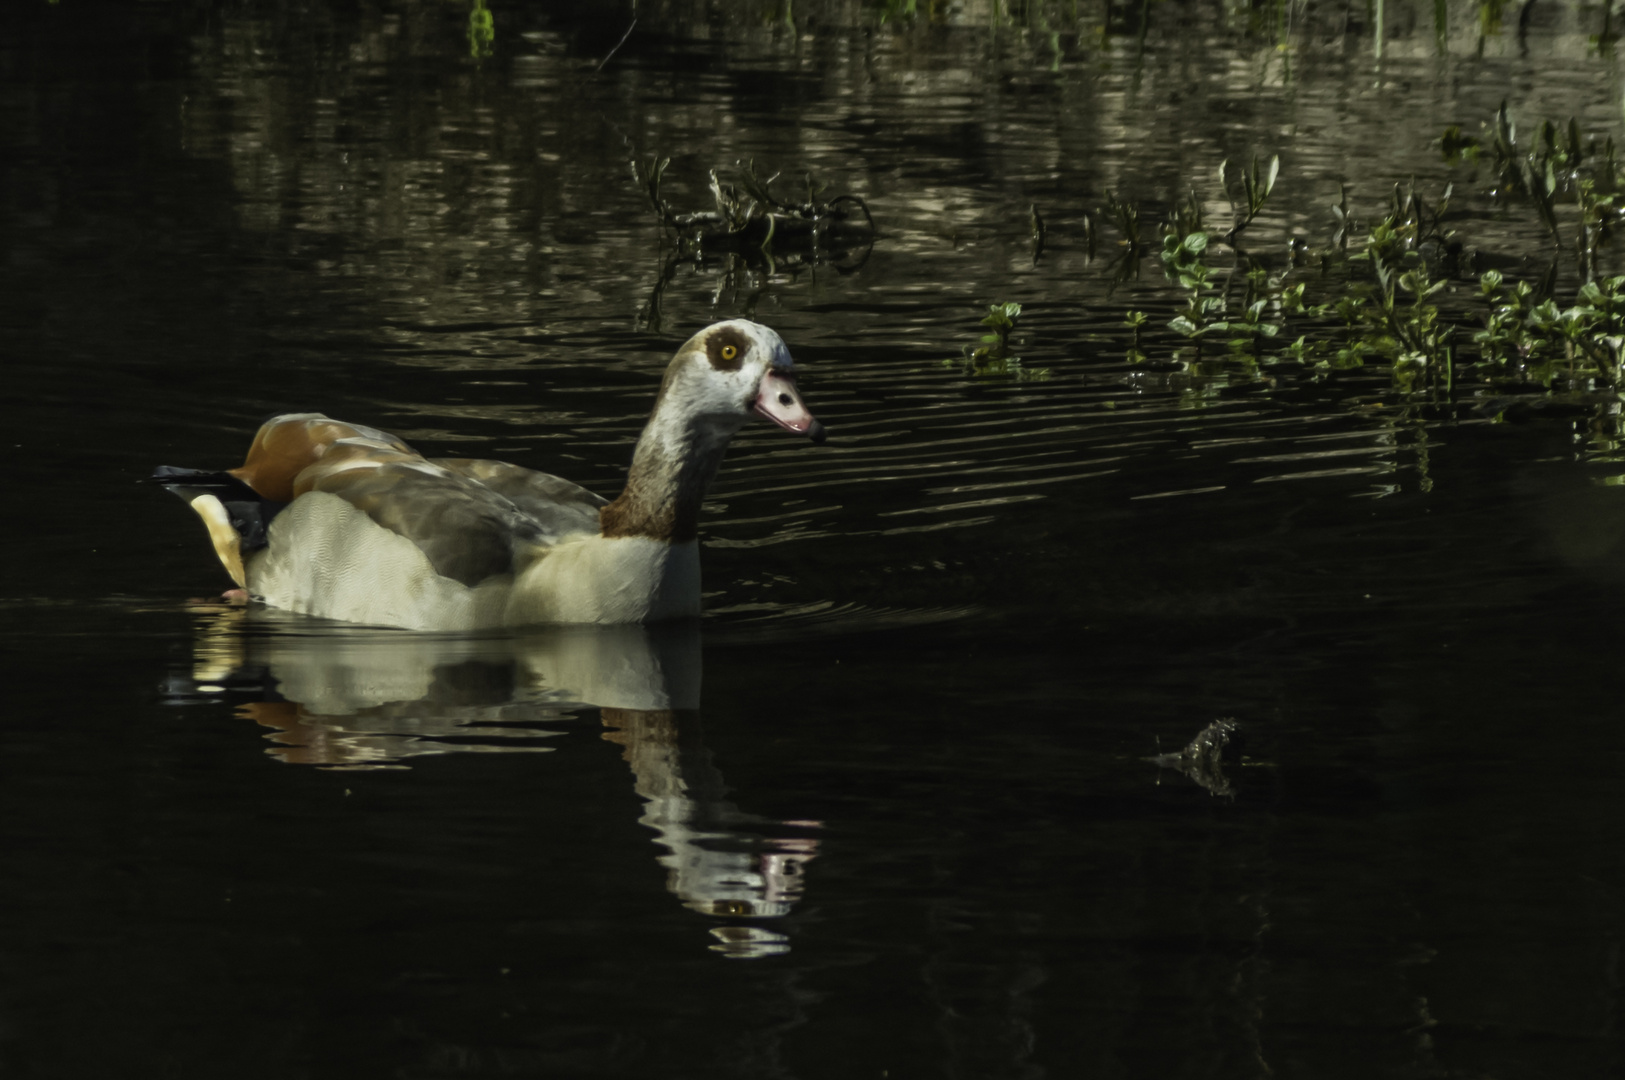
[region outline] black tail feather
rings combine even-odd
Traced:
[[[188,503],[202,494],[214,495],[226,509],[232,526],[241,537],[241,549],[244,554],[265,547],[267,543],[267,530],[272,519],[288,504],[264,499],[247,484],[226,471],[204,470],[159,465],[147,482],[158,483]]]

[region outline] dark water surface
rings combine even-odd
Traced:
[[[496,3],[488,57],[459,4],[56,3],[0,15],[0,325],[9,505],[1,535],[0,1072],[20,1076],[1038,1077],[1043,1076],[1618,1076],[1625,1068],[1625,734],[1616,677],[1625,536],[1614,406],[1528,399],[1503,423],[1482,385],[1401,397],[1382,368],[1336,374],[1185,361],[1164,325],[1180,301],[1155,264],[1114,285],[1115,232],[1089,253],[1083,215],[1113,194],[1141,201],[1147,228],[1192,187],[1219,221],[1218,161],[1282,154],[1279,193],[1248,235],[1261,253],[1329,243],[1339,181],[1369,216],[1396,182],[1457,186],[1454,219],[1482,264],[1536,272],[1546,245],[1538,220],[1504,210],[1433,142],[1450,122],[1475,130],[1505,98],[1524,123],[1577,116],[1588,132],[1620,136],[1620,69],[1590,43],[1600,11],[1544,5],[1480,44],[1477,9],[1454,12],[1441,56],[1428,9],[1398,8],[1380,65],[1360,13],[1293,7],[1287,36],[1266,16],[1179,5],[1079,14],[1069,5],[886,18],[887,7],[675,4],[631,11]],[[141,479],[154,464],[233,465],[262,415],[302,407],[393,430],[429,453],[502,457],[615,493],[666,357],[701,325],[746,313],[783,334],[832,442],[815,449],[758,426],[737,439],[703,522],[707,617],[694,627],[451,637],[336,626],[201,601],[227,585],[190,513]],[[865,198],[881,229],[873,245],[775,258],[672,258],[627,161],[670,155],[665,194],[683,209],[707,208],[706,170],[746,159]],[[991,301],[1024,304],[1018,348],[1044,381],[970,377],[951,365]],[[1153,764],[1221,717],[1239,723],[1244,756],[1214,772]],[[1147,310],[1146,366],[1127,363],[1126,313]],[[1035,262],[1027,218],[1037,203],[1050,232]]]

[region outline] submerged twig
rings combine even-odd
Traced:
[[[637,24],[637,19],[634,17],[623,36],[609,52],[605,56],[594,69],[595,74],[601,70],[622,46],[626,41]]]

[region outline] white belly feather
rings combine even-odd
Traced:
[[[500,575],[470,587],[436,573],[425,554],[413,542],[381,526],[344,499],[326,492],[307,492],[276,516],[268,532],[269,545],[247,561],[247,590],[271,606],[327,618],[412,629],[456,631],[544,623],[639,623],[698,616],[701,607],[697,542],[673,544],[642,537],[606,539],[589,533],[543,550],[518,576]]]
[[[506,625],[515,626],[543,623],[640,623],[699,616],[700,612],[700,572],[697,540],[676,544],[643,537],[607,538],[586,536],[557,545],[521,573],[506,605]]]

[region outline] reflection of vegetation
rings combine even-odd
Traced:
[[[662,183],[671,159],[655,157],[645,168],[631,162],[632,176],[660,217],[662,225],[678,239],[675,250],[667,249],[661,274],[639,318],[640,325],[659,331],[664,290],[685,263],[701,269],[721,262],[721,276],[716,289],[717,298],[730,291],[748,293],[739,309],[748,316],[766,280],[795,276],[803,270],[827,264],[840,274],[849,274],[863,265],[877,233],[866,202],[856,195],[841,195],[826,201],[819,201],[820,186],[810,175],[805,177],[806,202],[790,203],[777,198],[770,188],[779,176],[761,178],[752,160],[738,165],[738,183],[724,183],[715,169],[708,175],[716,210],[690,213],[677,213],[662,195]]]
[[[780,176],[760,177],[753,160],[737,164],[738,183],[724,183],[715,169],[710,171],[710,188],[716,209],[690,213],[677,213],[663,198],[660,186],[671,159],[658,157],[642,170],[632,161],[633,178],[644,191],[665,226],[677,234],[681,245],[691,250],[760,252],[770,258],[778,247],[820,247],[859,239],[872,240],[875,231],[872,217],[863,198],[848,193],[820,202],[821,186],[809,175],[805,176],[806,200],[786,203],[773,194],[771,186]]]
[[[1278,155],[1270,160],[1266,176],[1260,177],[1258,158],[1253,158],[1251,172],[1243,172],[1241,178],[1242,198],[1239,202],[1231,192],[1231,186],[1227,181],[1228,160],[1221,162],[1219,169],[1219,182],[1231,202],[1236,220],[1225,240],[1230,242],[1257,217],[1273,189],[1279,172],[1280,160]]]
[[[1021,380],[1041,381],[1050,378],[1050,369],[1026,369],[1014,353],[1009,341],[1022,311],[1021,305],[1013,302],[989,305],[988,313],[980,323],[990,331],[979,339],[981,343],[975,350],[965,347],[963,359],[951,359],[944,361],[944,365],[960,367],[968,373],[977,376],[1012,375]]]
[[[1113,194],[1107,194],[1105,206],[1095,211],[1098,215],[1110,221],[1122,237],[1120,241],[1121,252],[1109,263],[1113,287],[1138,277],[1140,257],[1142,252],[1140,233],[1140,211],[1137,203],[1119,201]],[[1095,241],[1091,215],[1087,213],[1083,220],[1090,258],[1095,254]]]

